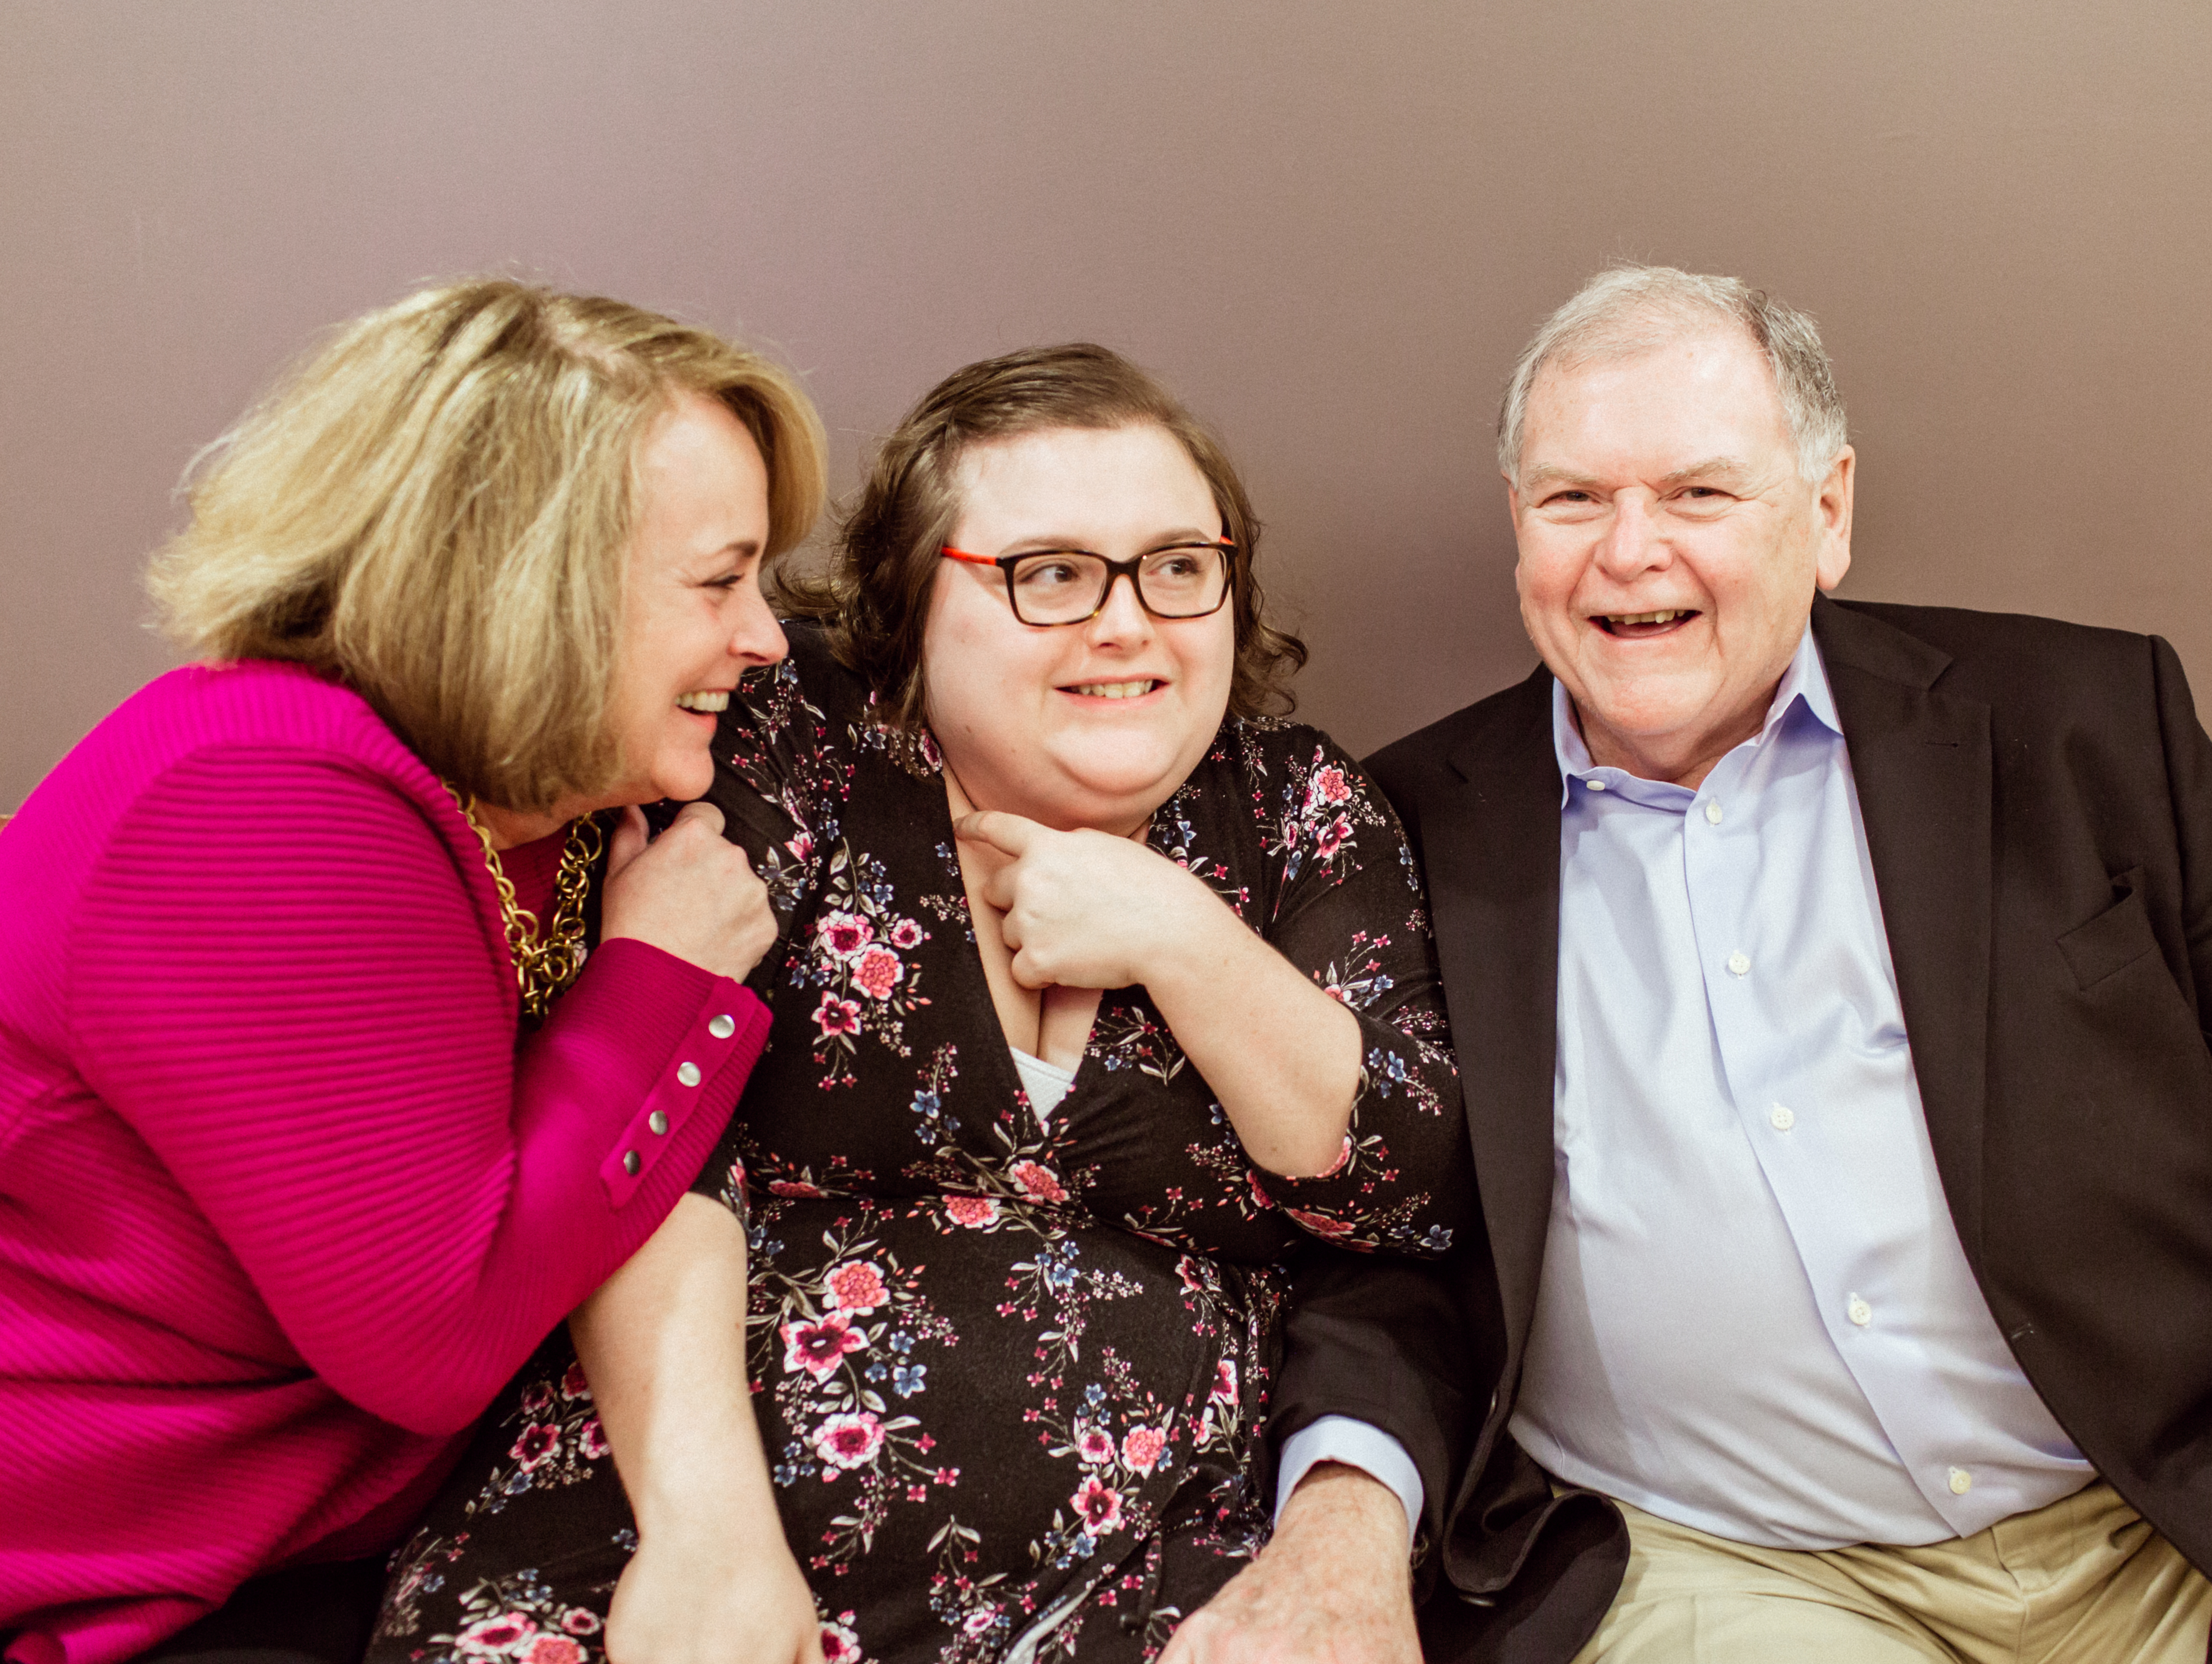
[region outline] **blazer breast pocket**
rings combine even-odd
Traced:
[[[2158,949],[2142,893],[2142,869],[2139,866],[2112,877],[2113,888],[2126,893],[2104,912],[2057,938],[2057,944],[2081,988],[2086,990]]]

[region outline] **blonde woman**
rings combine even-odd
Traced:
[[[345,327],[228,435],[191,491],[191,525],[156,561],[152,585],[167,628],[200,661],[158,678],[106,719],[33,793],[0,843],[0,1422],[16,1432],[0,1475],[0,1636],[20,1664],[99,1664],[146,1651],[357,1654],[341,1596],[376,1575],[319,1570],[387,1551],[438,1485],[468,1428],[543,1336],[653,1232],[713,1150],[768,1030],[768,1012],[739,983],[775,937],[766,893],[710,806],[688,808],[650,845],[636,804],[704,793],[717,717],[743,672],[786,653],[757,578],[812,522],[823,489],[820,423],[788,375],[712,335],[618,303],[481,281],[427,291]]]

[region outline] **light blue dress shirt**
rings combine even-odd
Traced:
[[[1972,1278],[1944,1199],[1920,1102],[1848,751],[1809,628],[1757,734],[1723,757],[1695,792],[1592,764],[1564,689],[1554,684],[1553,732],[1563,783],[1553,1199],[1534,1318],[1511,1430],[1525,1450],[1557,1476],[1721,1537],[1766,1546],[1818,1550],[1866,1541],[1911,1546],[1964,1535],[2074,1492],[2094,1477],[2017,1368]]]

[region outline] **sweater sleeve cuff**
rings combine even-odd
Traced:
[[[610,1210],[623,1209],[665,1162],[675,1161],[684,1169],[677,1189],[681,1192],[714,1146],[766,1041],[772,1018],[765,1005],[745,987],[633,938],[615,938],[595,950],[584,977],[556,1008],[553,1023],[564,1030],[556,1043],[580,1062],[591,1054],[632,1075],[635,1109],[601,1151],[596,1170]]]

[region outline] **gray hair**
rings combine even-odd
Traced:
[[[1718,319],[1741,326],[1758,345],[1769,364],[1795,446],[1801,475],[1810,484],[1821,482],[1848,440],[1844,409],[1814,319],[1736,278],[1688,272],[1670,267],[1623,263],[1593,277],[1545,321],[1521,354],[1508,384],[1498,422],[1498,459],[1508,478],[1517,477],[1529,392],[1540,369],[1557,360],[1562,366],[1656,349],[1689,326]]]

